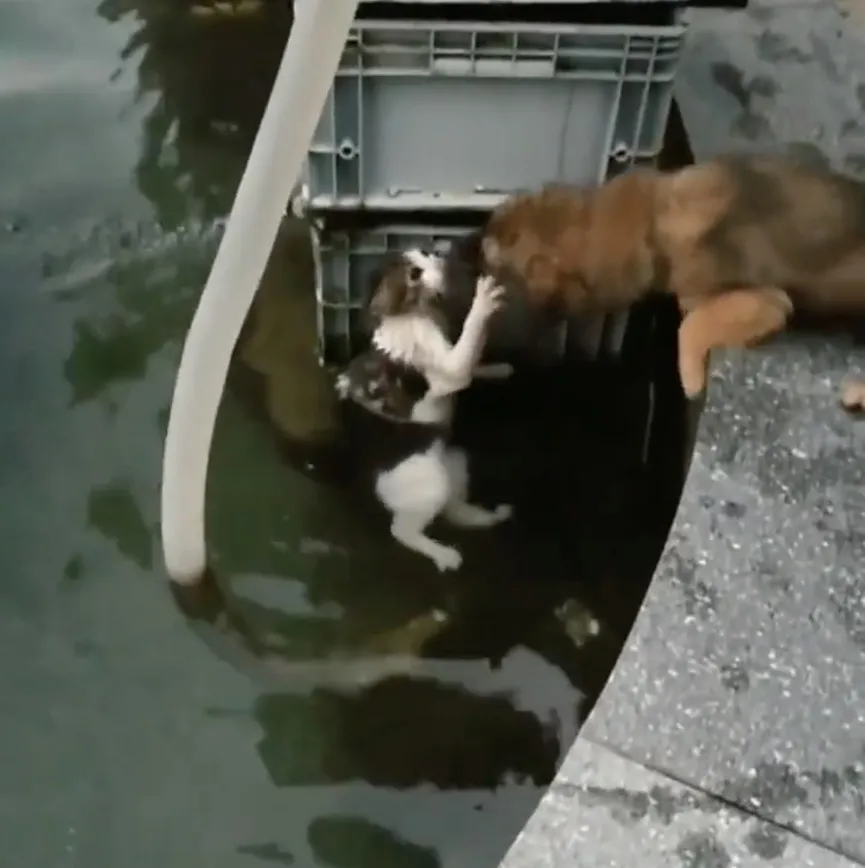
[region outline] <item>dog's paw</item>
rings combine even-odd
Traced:
[[[493,510],[493,514],[495,517],[497,523],[505,522],[513,516],[513,508],[511,504],[498,504]]]
[[[692,359],[687,359],[680,357],[679,367],[680,379],[684,393],[687,399],[694,400],[702,394],[706,386],[706,372],[704,366]]]
[[[440,573],[441,572],[456,570],[462,565],[462,555],[457,549],[450,547],[443,547],[441,551],[432,557]]]
[[[850,414],[858,416],[865,414],[865,382],[858,380],[848,380],[843,383],[840,396],[840,401],[843,409]]]

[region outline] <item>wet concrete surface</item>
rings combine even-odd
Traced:
[[[0,553],[0,837],[8,864],[35,866],[238,868],[263,864],[357,868],[495,865],[541,797],[623,644],[662,543],[678,490],[666,475],[667,506],[657,507],[658,481],[639,470],[643,433],[631,409],[597,389],[569,414],[549,415],[542,433],[523,423],[492,449],[479,477],[491,489],[506,471],[527,485],[537,473],[552,486],[542,512],[528,493],[515,531],[467,543],[467,568],[447,582],[393,547],[380,526],[360,520],[338,495],[283,460],[285,443],[317,444],[333,434],[329,382],[315,362],[309,257],[304,227],[285,222],[235,366],[258,382],[254,394],[236,378],[219,416],[209,492],[209,535],[219,576],[247,616],[280,636],[285,676],[276,689],[223,653],[221,644],[185,623],[166,592],[158,541],[158,496],[163,438],[181,341],[209,267],[288,30],[285,7],[275,3],[232,15],[195,12],[173,1],[12,0],[0,6],[0,486],[3,543]],[[513,453],[542,434],[549,438],[531,461],[514,463]],[[681,464],[681,449],[673,439],[665,453]],[[646,403],[646,380],[628,380]]]

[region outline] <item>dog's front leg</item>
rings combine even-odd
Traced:
[[[699,303],[691,302],[679,328],[678,339],[680,377],[685,394],[691,400],[705,389],[709,352],[715,348],[751,346],[783,329],[793,310],[792,302],[783,290],[773,287],[761,288],[731,290],[704,299]]]

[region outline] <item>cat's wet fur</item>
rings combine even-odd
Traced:
[[[470,305],[454,341],[450,340],[441,302],[447,290],[443,258],[437,253],[412,248],[388,258],[382,269],[374,274],[367,307],[374,328],[368,349],[355,358],[336,380],[348,440],[356,445],[357,465],[379,503],[391,515],[391,535],[398,543],[430,559],[440,571],[458,569],[463,559],[457,547],[444,545],[425,532],[438,515],[463,528],[488,528],[510,517],[510,506],[502,505],[490,510],[468,501],[468,455],[449,443],[455,396],[469,386],[475,376],[509,376],[510,367],[479,367],[490,320],[501,306],[503,292],[489,277],[476,278]]]
[[[501,504],[489,510],[467,500],[469,473],[466,452],[449,444],[454,395],[467,387],[474,376],[495,380],[509,376],[512,369],[504,364],[477,367],[490,318],[500,309],[502,290],[490,279],[476,279],[470,313],[462,318],[461,339],[453,343],[447,339],[447,324],[440,306],[444,275],[442,257],[428,251],[410,250],[387,257],[371,278],[364,317],[373,331],[369,348],[353,360],[337,380],[344,437],[332,456],[336,465],[330,477],[364,514],[375,499],[392,514],[391,536],[408,548],[427,556],[440,571],[459,568],[462,558],[460,552],[425,535],[425,528],[440,512],[451,524],[465,528],[488,528],[509,519],[511,506]],[[255,629],[222,588],[210,566],[193,584],[168,583],[176,605],[187,618],[207,626],[228,657],[242,665],[263,664],[262,674],[279,679],[298,670],[280,658],[280,639]]]

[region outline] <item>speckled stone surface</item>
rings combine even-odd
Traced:
[[[843,348],[812,350],[798,343],[727,357],[716,364],[688,482],[668,546],[632,636],[599,705],[583,732],[588,739],[612,746],[632,760],[717,795],[749,811],[865,862],[865,576],[861,568],[865,546],[861,525],[865,502],[865,427],[850,421],[837,406],[836,392],[847,354]]]
[[[865,350],[846,342],[788,337],[761,349],[716,356],[691,468],[670,538],[643,608],[612,677],[550,791],[504,861],[505,868],[529,866],[724,868],[728,866],[842,866],[865,863],[865,423],[850,420],[837,406],[837,391],[844,374],[865,372]],[[742,13],[693,13],[692,35],[676,94],[697,157],[726,149],[789,149],[855,172],[865,172],[865,2],[846,0],[838,7],[822,0],[761,0]]]
[[[847,859],[708,794],[646,768],[588,740],[580,738],[568,756],[544,807],[528,822],[521,844],[507,860],[506,865],[567,866],[574,868],[642,868],[646,866],[675,866],[679,868],[765,868],[766,864],[802,868],[844,868],[851,864]]]

